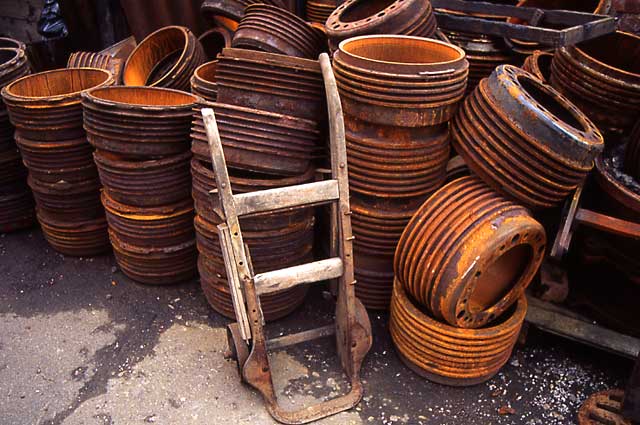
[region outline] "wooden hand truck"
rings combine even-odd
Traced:
[[[328,55],[323,53],[319,58],[326,90],[330,129],[331,179],[308,184],[233,195],[216,121],[212,109],[203,109],[202,113],[211,152],[217,187],[217,192],[226,222],[218,226],[218,230],[237,321],[228,327],[230,348],[237,361],[242,379],[262,394],[269,412],[279,422],[290,424],[307,423],[354,407],[362,399],[363,389],[360,377],[361,364],[372,344],[371,327],[366,310],[354,293],[353,238],[351,226],[344,123],[341,105],[334,76]],[[306,264],[259,274],[254,273],[248,248],[244,243],[238,217],[252,214],[305,206],[309,206],[332,203],[332,217],[331,236],[331,258]],[[350,381],[350,392],[339,397],[295,411],[284,410],[277,401],[267,349],[281,348],[335,333],[337,349],[343,369]],[[259,299],[260,295],[281,291],[299,285],[337,279],[335,324],[267,341],[264,332],[264,321]]]

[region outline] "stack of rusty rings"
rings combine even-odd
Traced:
[[[260,3],[267,4],[286,9],[285,4],[280,0],[205,0],[202,4],[201,11],[204,16],[213,20],[218,17],[223,17],[235,21],[240,21],[245,13],[245,9],[250,5]]]
[[[260,214],[240,219],[244,240],[250,248],[253,266],[257,273],[283,268],[311,261],[313,242],[313,230],[314,218],[312,209],[299,209],[273,214]],[[193,158],[191,164],[193,183],[192,195],[195,203],[196,215],[195,223],[197,244],[199,254],[198,265],[201,285],[208,301],[215,310],[227,317],[234,318],[235,316],[225,268],[218,238],[217,225],[223,222],[218,199],[208,192],[216,189],[215,179],[210,161],[205,161]],[[244,193],[311,182],[314,176],[313,168],[300,175],[292,177],[282,177],[251,175],[240,177],[231,175],[232,189],[234,193]],[[298,287],[261,297],[261,305],[266,320],[275,320],[287,315],[302,303],[306,294],[306,287]]]
[[[26,183],[27,171],[24,166],[14,139],[14,128],[11,124],[6,107],[0,97],[0,232],[7,232],[29,227],[35,222],[35,215],[33,197]],[[24,49],[20,48],[21,43],[14,39],[0,39],[0,46],[14,46],[0,48],[0,89],[13,81],[30,73],[30,69]]]
[[[247,108],[218,103],[204,102],[198,107],[210,107],[214,109],[228,167],[233,169],[258,173],[285,176],[293,176],[302,174],[309,168],[319,145],[320,134],[317,123],[289,116]],[[210,161],[210,153],[202,117],[196,112],[192,129],[192,151],[194,156],[201,161]]]
[[[122,59],[115,58],[107,54],[79,51],[71,54],[67,62],[67,68],[82,68],[86,67],[104,69],[109,71],[113,74],[116,84],[120,82],[123,63]]]
[[[640,119],[632,129],[625,151],[624,164],[624,169],[625,173],[633,177],[638,182],[640,182]]]
[[[596,159],[596,180],[599,188],[598,199],[603,211],[610,216],[638,223],[640,219],[640,182],[636,181],[634,186],[630,187],[624,182],[619,179],[620,169],[615,169],[621,165],[615,163],[616,159],[608,149],[603,155]],[[596,232],[601,235],[600,239],[604,249],[606,261],[629,278],[632,282],[640,284],[640,259],[638,255],[640,248],[640,241],[634,239],[607,233]]]
[[[572,46],[558,49],[553,59],[551,81],[552,86],[569,98],[604,132],[619,133],[623,134],[633,126],[640,113],[640,65],[632,60],[640,55],[640,37],[629,33],[617,32]]]
[[[202,46],[207,60],[212,61],[216,59],[218,54],[225,48],[230,47],[233,37],[234,32],[223,26],[218,26],[208,30],[198,37],[198,39]]]
[[[399,0],[393,1],[347,0],[332,13],[325,24],[330,47],[332,51],[337,49],[341,41],[354,37],[371,34],[393,34],[426,37],[432,37],[437,32],[437,23],[429,0]]]
[[[224,50],[218,57],[218,69],[215,76],[218,89],[218,98],[219,102],[283,114],[316,121],[326,114],[323,80],[318,61],[262,52],[231,48]]]
[[[218,92],[216,80],[216,76],[218,65],[218,60],[212,60],[214,61],[207,62],[198,67],[195,71],[191,79],[191,92],[195,95],[199,96],[205,100],[213,102],[217,100],[217,92]]]
[[[502,197],[474,176],[467,176],[451,182],[432,195],[413,216],[402,235],[395,254],[394,265],[395,277],[416,302],[427,308],[433,318],[460,328],[479,328],[501,316],[520,297],[535,275],[544,256],[546,237],[544,229],[531,215],[527,209]]]
[[[517,301],[516,305],[499,320],[487,327],[479,329],[461,329],[436,321],[417,307],[407,294],[400,282],[396,281],[394,285],[390,318],[390,331],[394,345],[400,357],[407,366],[418,374],[440,384],[456,386],[462,386],[479,384],[493,377],[508,360],[518,337],[527,309],[526,297],[522,295]]]
[[[103,188],[102,202],[106,211],[110,238],[118,264],[125,274],[138,282],[152,284],[165,284],[185,281],[196,273],[196,245],[193,225],[194,209],[190,194],[191,185],[190,166],[190,127],[192,110],[198,97],[184,92],[161,88],[120,86],[96,89],[83,94],[84,123],[89,141],[96,149],[94,155]]]
[[[480,81],[490,75],[496,67],[502,64],[513,64],[515,60],[514,56],[505,45],[503,40],[498,37],[448,30],[443,28],[442,31],[446,36],[450,42],[464,49],[469,63],[469,73],[467,89],[467,94],[474,90]]]
[[[337,7],[337,0],[308,0],[305,5],[305,12],[307,21],[312,22],[318,23],[324,25],[329,17]]]
[[[553,53],[536,50],[534,53],[526,58],[522,67],[525,71],[529,72],[544,83],[546,84],[550,84],[552,62],[554,55]]]
[[[64,254],[82,256],[98,254],[109,248],[106,223],[99,193],[100,184],[92,155],[92,150],[82,126],[81,94],[84,90],[111,85],[114,81],[112,74],[105,70],[90,68],[72,68],[39,73],[23,77],[4,87],[2,94],[12,122],[16,129],[16,139],[29,173],[29,185],[33,191],[37,207],[37,215],[45,236],[54,249]]]
[[[124,85],[131,86],[149,86],[171,88],[188,91],[191,78],[196,68],[206,61],[205,53],[200,43],[192,32],[188,28],[179,26],[167,26],[156,31],[149,35],[137,45],[125,63],[122,76]]]
[[[413,213],[426,198],[444,183],[449,155],[448,121],[455,112],[458,103],[464,96],[468,71],[468,63],[463,50],[450,44],[418,37],[384,35],[356,37],[342,42],[334,56],[334,70],[344,110],[350,185],[352,196],[352,222],[355,238],[356,293],[368,309],[387,309],[391,295],[393,272],[393,254],[402,231]]]
[[[607,15],[611,8],[611,0],[587,0],[583,1],[567,0],[519,0],[516,7],[529,7],[545,9],[550,9],[571,10],[588,13],[602,14]],[[553,47],[548,47],[536,42],[505,38],[507,45],[516,53],[523,57],[530,56],[535,50],[543,50],[552,51]],[[528,25],[527,21],[518,18],[508,18],[507,23]]]
[[[453,146],[473,171],[497,191],[512,197],[531,208],[548,208],[558,205],[581,183],[592,168],[594,159],[602,150],[604,145],[602,136],[590,120],[563,96],[525,71],[510,65],[503,65],[496,68],[491,76],[483,80],[471,95],[466,98],[452,123],[451,129]]]
[[[233,47],[261,51],[316,60],[320,53],[326,50],[326,38],[322,32],[316,30],[296,15],[279,7],[265,4],[255,4],[247,7],[244,15],[237,29],[232,42]]]

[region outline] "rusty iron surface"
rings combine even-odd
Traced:
[[[461,177],[469,176],[471,172],[461,156],[457,155],[449,160],[447,164],[446,171],[446,184]]]
[[[189,149],[190,142],[189,133],[192,110],[199,98],[191,94],[176,90],[154,87],[130,87],[119,86],[94,90],[83,94],[84,124],[89,141],[96,149],[117,154],[123,158],[146,160],[161,157],[181,154]]]
[[[79,51],[71,54],[67,62],[67,68],[95,68],[104,69],[110,71],[114,77],[115,81],[119,83],[121,79],[121,73],[124,63],[123,59],[115,58],[107,54],[100,53]]]
[[[107,192],[103,192],[102,199],[109,228],[109,235],[116,259],[123,272],[132,279],[145,284],[168,284],[180,282],[191,278],[196,272],[196,255],[195,232],[193,226],[194,211],[191,199],[186,199],[177,203],[155,207],[138,207],[122,204],[110,198]]]
[[[74,256],[89,256],[101,254],[109,250],[110,246],[107,231],[107,223],[104,216],[90,219],[85,218],[76,220],[57,220],[50,217],[43,209],[37,208],[37,218],[46,239],[51,246],[57,251],[65,255]]]
[[[632,425],[632,421],[624,419],[622,415],[622,402],[624,398],[624,391],[619,389],[609,389],[593,394],[583,403],[578,412],[578,425]]]
[[[471,93],[482,79],[488,77],[497,66],[504,64],[511,64],[518,65],[519,60],[512,54],[505,44],[503,40],[499,37],[468,33],[444,29],[441,30],[450,41],[450,42],[464,49],[469,65],[469,72],[467,89],[466,94]]]
[[[636,223],[640,223],[640,195],[635,191],[624,184],[610,166],[605,165],[603,158],[599,157],[596,161],[596,168],[595,179],[597,183],[597,192],[598,202],[603,212],[609,216]],[[640,285],[640,260],[637,254],[640,249],[640,240],[619,235],[609,232],[590,230],[589,235],[598,248],[588,247],[589,257],[602,256],[600,260],[610,265],[621,272],[631,281]]]
[[[550,10],[567,10],[605,15],[609,14],[611,7],[611,0],[588,0],[584,1],[564,0],[519,0],[516,7],[535,7]],[[527,57],[533,54],[537,50],[550,52],[554,51],[552,47],[548,47],[536,42],[526,41],[510,38],[505,39],[507,44],[514,52],[522,57]],[[530,24],[537,25],[537,22],[529,23],[522,19],[512,17],[507,20],[508,23],[519,24]]]
[[[469,66],[463,50],[453,45],[439,41],[409,36],[378,35],[357,37],[343,41],[334,56],[336,78],[345,114],[371,123],[401,127],[423,127],[445,123],[452,117],[465,93]]]
[[[127,160],[105,151],[98,151],[93,154],[103,187],[110,197],[119,202],[140,207],[165,205],[174,203],[189,197],[191,186],[191,179],[189,162],[191,158],[191,152],[187,150],[182,153],[161,158],[135,161]]]
[[[460,328],[479,328],[497,319],[517,301],[537,273],[545,252],[546,238],[544,228],[531,215],[527,209],[505,199],[474,176],[460,178],[446,185],[431,196],[412,217],[399,240],[394,261],[395,277],[407,292],[435,318]]]
[[[80,103],[81,91],[113,84],[114,80],[110,71],[91,68],[76,68],[59,70],[25,76],[3,87],[3,96],[12,122],[16,127],[15,140],[29,173],[26,182],[33,193],[37,210],[37,216],[46,238],[53,248],[67,255],[86,256],[97,254],[109,249],[104,212],[99,201],[99,180],[92,157],[92,151],[82,127],[82,108]],[[17,219],[25,224],[34,215],[27,210],[31,204],[30,195],[15,192],[7,198],[11,203],[6,207],[15,209]],[[0,194],[6,194],[0,187]]]
[[[20,135],[31,140],[46,141],[68,140],[83,137],[85,133],[82,127],[82,108],[80,104],[82,92],[93,88],[109,86],[115,82],[111,73],[105,70],[92,68],[74,68],[49,71],[25,76],[5,86],[2,90],[3,99],[8,109],[11,121]]]
[[[199,107],[212,107],[215,112],[228,166],[233,169],[284,176],[300,175],[308,170],[314,157],[320,151],[320,134],[317,123],[294,117],[231,105],[202,101],[194,111],[192,133],[192,151],[195,157],[210,164],[210,152]]]
[[[337,0],[308,0],[305,4],[305,14],[307,21],[320,24],[324,27],[324,25],[329,17],[337,7]]]
[[[605,133],[610,143],[614,143],[617,135],[626,134],[635,123],[640,113],[640,66],[632,60],[640,54],[640,37],[618,31],[618,32],[572,46],[558,49],[553,59],[551,81],[552,86],[564,94],[595,122],[601,131]]]
[[[326,111],[323,82],[318,61],[270,53],[231,48],[224,49],[218,57],[218,69],[215,76],[218,89],[218,102],[225,103],[294,116],[315,121],[325,121]]]
[[[640,120],[634,126],[630,134],[628,143],[625,150],[624,167],[625,172],[633,177],[638,181],[640,181]]]
[[[26,182],[27,178],[27,170],[23,163],[21,155],[15,142],[14,133],[15,129],[11,123],[6,107],[0,97],[0,232],[6,233],[30,227],[36,222],[33,196]],[[30,73],[29,65],[24,54],[25,44],[9,38],[0,38],[0,90],[14,80]]]
[[[275,6],[264,4],[255,4],[247,7],[233,38],[232,47],[237,48],[242,48],[286,55],[316,60],[321,52],[326,50],[327,41],[324,33],[315,29],[303,20],[291,12]]]
[[[550,84],[551,74],[551,66],[554,55],[553,53],[537,50],[525,59],[522,69],[532,74],[541,81],[546,84]]]
[[[201,12],[205,18],[215,22],[217,18],[222,17],[226,18],[230,20],[239,22],[242,18],[244,16],[246,7],[252,4],[266,4],[271,5],[285,9],[287,9],[284,3],[280,0],[206,0],[202,3]]]
[[[333,67],[345,114],[345,132],[347,147],[349,181],[350,185],[355,258],[356,294],[367,309],[388,310],[393,280],[393,257],[398,240],[411,216],[427,197],[441,186],[446,178],[446,168],[450,153],[448,122],[464,95],[469,67],[463,50],[447,43],[415,37],[394,35],[388,36],[373,35],[353,38],[342,42],[334,56]]]
[[[212,60],[201,65],[195,70],[191,80],[191,93],[204,99],[205,100],[215,102],[217,99],[218,87],[217,89],[216,75],[218,67],[218,60]]]
[[[206,54],[201,44],[191,30],[185,27],[177,26],[166,26],[149,35],[137,45],[125,63],[122,73],[123,84],[129,86],[150,86],[172,88],[179,90],[189,90],[190,80],[196,68],[206,61]]]
[[[231,43],[235,32],[224,26],[220,25],[208,30],[198,37],[198,39],[203,47],[206,56],[206,60],[211,61],[215,60],[218,54],[225,48],[231,47]]]
[[[475,385],[486,381],[495,375],[508,360],[516,342],[526,314],[527,306],[526,297],[521,296],[514,307],[508,311],[500,321],[482,329],[461,329],[436,321],[418,307],[403,289],[403,285],[396,280],[394,284],[391,304],[390,331],[393,343],[402,361],[412,370],[421,376],[441,384],[455,386],[466,386]]]
[[[604,148],[603,137],[593,123],[566,98],[525,71],[509,65],[502,65],[495,70],[490,77],[484,80],[464,102],[452,123],[452,142],[455,149],[475,173],[496,190],[532,208],[548,208],[558,205],[581,183],[593,166],[593,160]]]
[[[353,37],[371,34],[399,34],[423,37],[430,37],[434,35],[437,29],[437,23],[429,0],[403,0],[379,2],[366,0],[347,0],[332,13],[325,24],[331,49],[336,50],[340,42]]]

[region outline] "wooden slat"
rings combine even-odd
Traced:
[[[636,358],[640,352],[640,340],[636,338],[599,326],[589,321],[579,319],[562,307],[558,306],[529,297],[529,303],[526,321],[544,331],[595,347],[631,358]]]
[[[239,216],[307,205],[313,205],[330,202],[337,200],[339,195],[338,184],[336,180],[327,180],[325,181],[317,182],[299,185],[240,194],[234,196],[236,207],[236,214]]]
[[[331,279],[335,279],[341,276],[343,272],[343,261],[339,258],[328,259],[259,274],[255,275],[254,280],[257,294],[261,295],[269,293],[278,292],[301,284],[317,282]]]
[[[575,217],[575,221],[583,225],[598,229],[610,233],[622,236],[636,239],[640,239],[640,224],[634,222],[623,220],[605,215],[587,209],[579,208]]]
[[[231,240],[228,228],[226,224],[220,224],[218,227],[219,239],[223,256],[228,282],[239,330],[243,340],[248,341],[251,339],[251,334],[248,317],[241,285],[238,275],[235,258],[231,244]]]
[[[335,334],[335,324],[329,325],[301,332],[267,340],[267,346],[269,350],[273,350],[283,348],[294,345],[324,337],[330,336]]]

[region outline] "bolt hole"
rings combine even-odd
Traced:
[[[475,274],[476,279],[477,278],[481,276],[480,275],[483,273],[481,271],[477,271]]]
[[[457,318],[459,319],[463,317],[466,313],[465,310],[462,310],[458,313]]]
[[[513,244],[517,243],[520,239],[520,234],[516,234],[512,239],[511,241]]]
[[[500,246],[499,250],[502,251],[505,249],[505,245],[501,245],[503,246]]]

